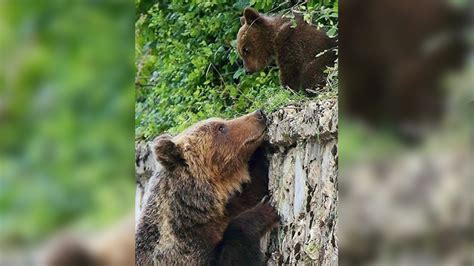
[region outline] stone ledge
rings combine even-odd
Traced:
[[[337,138],[338,122],[338,110],[337,99],[329,99],[325,100],[307,102],[300,105],[294,105],[286,106],[268,115],[269,123],[267,138],[268,142],[272,145],[287,147],[292,146],[298,141],[316,138],[322,141],[326,141]]]

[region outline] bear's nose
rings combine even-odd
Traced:
[[[255,113],[255,117],[256,115],[257,120],[265,121],[265,117],[264,113],[262,109],[257,110]]]

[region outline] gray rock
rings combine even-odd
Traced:
[[[299,106],[291,106],[285,107],[269,115],[269,121],[268,142],[275,147],[274,153],[268,155],[270,163],[269,176],[269,186],[274,204],[280,213],[282,220],[281,226],[268,237],[262,240],[262,247],[270,254],[269,265],[276,265],[280,263],[287,265],[338,265],[338,251],[336,235],[337,199],[337,133],[338,121],[336,100],[324,100],[317,102],[309,102]]]

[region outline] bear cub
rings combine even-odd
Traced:
[[[285,18],[281,16],[269,16],[258,13],[255,9],[247,7],[244,11],[244,15],[241,19],[241,27],[237,36],[237,49],[240,56],[243,59],[245,71],[251,73],[259,71],[265,67],[275,58],[280,71],[280,81],[282,85],[296,91],[303,91],[310,95],[315,95],[319,88],[325,85],[326,75],[323,71],[329,66],[333,66],[336,58],[336,54],[333,48],[336,47],[336,41],[328,36],[324,31],[318,29],[314,26],[306,23],[300,14],[295,14],[296,27],[290,18]]]
[[[176,136],[163,135],[154,140],[154,154],[161,166],[152,178],[136,230],[136,265],[262,265],[263,256],[259,246],[260,238],[278,224],[279,216],[266,199],[251,208],[243,209],[238,204],[249,204],[246,200],[239,202],[238,195],[247,195],[241,188],[254,179],[249,171],[249,160],[263,141],[266,129],[265,117],[260,110],[232,120],[210,119],[198,123]],[[260,174],[254,169],[250,169],[253,173]]]

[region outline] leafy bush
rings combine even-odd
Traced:
[[[337,0],[321,1],[310,1],[304,4],[292,4],[288,1],[251,1],[247,0],[231,1],[226,0],[210,1],[193,0],[185,1],[162,1],[152,5],[149,1],[139,0],[136,3],[138,13],[136,23],[136,110],[135,117],[137,138],[150,138],[164,131],[178,132],[196,121],[214,116],[225,117],[233,117],[260,108],[270,111],[280,106],[293,102],[306,100],[305,96],[279,87],[278,69],[271,67],[267,70],[253,75],[245,75],[242,65],[235,48],[237,31],[240,27],[239,19],[245,6],[252,6],[261,12],[291,15],[291,10],[303,11],[305,19],[324,29],[332,36],[337,35]],[[330,92],[334,97],[334,87],[337,87],[337,67],[332,68]]]

